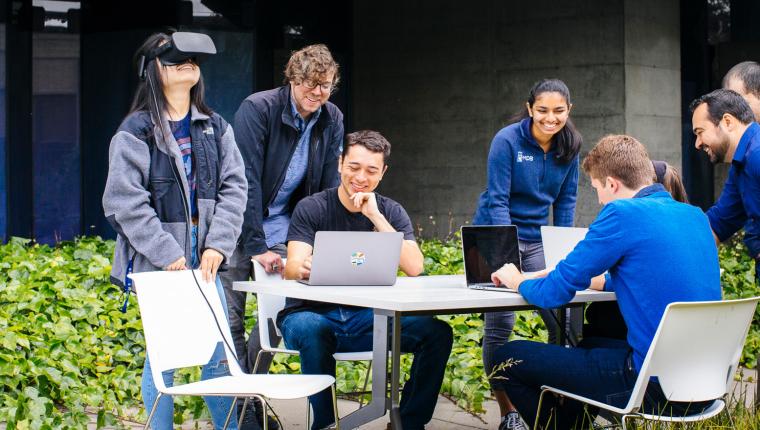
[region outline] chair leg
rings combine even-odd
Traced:
[[[229,424],[233,412],[236,407],[237,401],[237,397],[233,397],[233,401],[231,406],[229,410],[224,423],[223,430],[226,430]]]
[[[163,394],[159,392],[157,397],[154,402],[150,412],[147,419],[144,429],[145,430],[149,428],[151,420],[154,415],[157,408],[158,403]]]
[[[271,405],[267,405],[268,407],[269,412],[271,412],[278,424],[281,429],[284,429],[284,427],[279,416],[276,412],[272,407]]]
[[[309,399],[307,396],[306,401],[306,430],[310,429],[311,423],[311,409]]]
[[[626,423],[626,419],[629,418],[636,418],[636,415],[628,414],[626,414],[622,416],[621,424],[622,422],[622,430],[626,430],[627,428]]]
[[[259,350],[255,361],[253,371],[252,369],[251,374],[256,374],[260,360],[261,356],[261,354],[265,352],[264,350]]]
[[[369,377],[371,373],[372,367],[372,361],[371,359],[368,363],[368,368],[366,372],[364,381],[362,389],[362,394],[359,395],[359,409],[360,409],[364,406],[363,401],[363,393],[366,392]]]
[[[268,430],[268,421],[266,418],[266,412],[268,407],[268,403],[264,397],[257,395],[252,396],[256,398],[261,402],[264,415],[263,424],[263,430]]]
[[[542,390],[539,399],[537,411],[533,428],[533,430],[535,430],[539,429],[539,420],[544,394],[548,391],[546,390]]]
[[[249,399],[247,396],[244,401],[240,416],[238,419],[238,429],[242,428],[243,421],[245,416],[245,412],[249,401]]]
[[[338,408],[336,390],[336,385],[332,383],[331,388],[333,405],[333,409],[335,422],[335,430],[339,430],[340,428],[339,418],[338,413]]]

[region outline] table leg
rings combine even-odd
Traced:
[[[565,346],[567,342],[566,336],[567,320],[567,307],[564,306],[559,308],[557,313],[558,315],[558,319],[559,325],[557,341],[560,346]]]
[[[388,405],[387,392],[388,376],[387,372],[388,344],[388,334],[389,316],[374,313],[373,332],[373,355],[372,378],[372,394],[371,401],[364,407],[345,416],[340,419],[340,427],[343,429],[353,429],[370,422],[385,415]]]
[[[400,420],[399,405],[400,371],[400,361],[401,323],[399,313],[395,312],[393,316],[392,324],[391,369],[390,411],[391,425],[392,429],[396,430],[402,428]]]

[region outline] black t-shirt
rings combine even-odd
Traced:
[[[302,199],[296,206],[292,215],[286,241],[297,241],[306,243],[313,246],[315,237],[317,231],[374,231],[375,227],[369,219],[359,212],[355,213],[346,209],[340,201],[338,195],[338,188],[331,188]],[[408,215],[401,205],[390,199],[375,193],[378,209],[395,230],[404,234],[404,240],[415,240],[412,224]],[[307,310],[317,310],[322,311],[334,308],[335,304],[288,298],[285,307],[278,315],[278,325],[282,318],[293,312]]]

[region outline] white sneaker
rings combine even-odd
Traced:
[[[506,416],[502,417],[502,420],[497,430],[529,430],[528,426],[523,422],[518,412],[514,411],[513,412],[509,412]]]

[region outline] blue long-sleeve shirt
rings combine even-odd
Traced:
[[[640,369],[666,307],[670,302],[682,301],[721,300],[721,293],[717,249],[706,217],[699,208],[675,201],[659,183],[641,190],[634,198],[616,200],[605,205],[591,226],[584,240],[544,278],[523,281],[518,289],[529,303],[545,308],[553,308],[567,303],[574,297],[576,292],[588,288],[592,278],[608,270],[609,276],[604,289],[615,291],[620,310],[628,328],[628,343],[633,348],[635,368]]]
[[[760,258],[760,125],[752,123],[742,135],[733,158],[728,177],[718,202],[707,211],[710,224],[717,237],[722,241],[726,240],[744,225],[745,231],[745,242],[752,258]]]
[[[498,132],[492,140],[487,167],[487,189],[480,195],[478,206],[473,221],[475,225],[518,225],[519,240],[531,242],[541,241],[540,226],[548,224],[549,208],[553,207],[553,224],[557,226],[573,226],[579,170],[579,162],[577,156],[568,163],[561,163],[556,156],[554,147],[546,154],[531,135],[531,118],[527,118],[519,122],[509,125]]]

